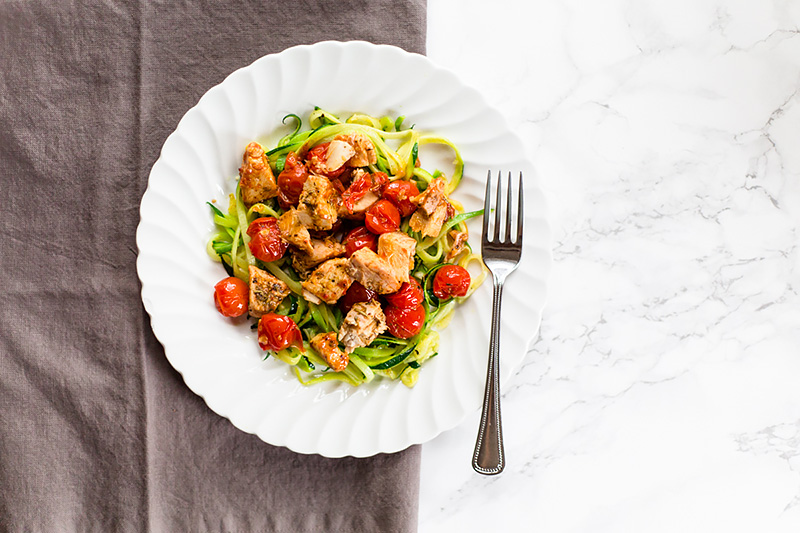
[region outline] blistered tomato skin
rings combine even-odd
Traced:
[[[436,272],[434,279],[432,288],[435,296],[440,299],[447,299],[453,297],[461,297],[466,295],[469,289],[471,278],[469,272],[463,267],[456,265],[445,265]]]
[[[407,339],[417,334],[421,331],[425,321],[425,311],[422,305],[419,304],[411,307],[404,308],[392,306],[388,306],[384,311],[386,319],[388,330],[393,336],[403,339]]]
[[[411,181],[399,180],[390,182],[386,185],[383,191],[383,197],[393,203],[397,208],[403,218],[407,217],[413,213],[418,206],[410,200],[420,194],[415,184]]]
[[[388,233],[398,231],[401,220],[400,214],[397,208],[389,200],[380,200],[367,210],[365,218],[365,225],[372,233],[379,234]]]
[[[262,217],[253,221],[248,228],[247,233],[250,238],[249,247],[254,256],[258,259],[264,262],[271,262],[281,258],[285,253],[289,245],[282,239],[277,224],[277,220],[273,217]]]
[[[345,246],[347,258],[349,257],[356,251],[361,248],[367,247],[376,252],[377,252],[377,248],[378,236],[372,233],[364,226],[359,226],[349,231],[345,236],[342,242]]]
[[[238,278],[233,277],[229,277],[222,280],[215,285],[214,300],[216,308],[223,316],[230,317],[236,317],[241,316],[247,312],[248,306],[249,289],[246,283]]]
[[[308,176],[308,172],[304,163],[299,160],[295,152],[289,152],[286,157],[284,169],[279,175],[277,179],[277,183],[279,191],[278,197],[280,202],[284,208],[293,205],[297,205],[306,180]]]
[[[413,307],[422,303],[424,298],[422,289],[418,281],[414,277],[410,277],[409,282],[404,283],[397,292],[385,296],[385,299],[390,306],[405,308]]]
[[[276,352],[292,346],[296,347],[303,352],[305,351],[301,332],[295,322],[290,318],[286,316],[273,313],[267,313],[261,317],[258,323],[258,343],[262,350],[271,350]]]

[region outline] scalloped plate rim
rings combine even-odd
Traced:
[[[547,300],[547,283],[552,265],[551,236],[546,196],[539,186],[539,179],[527,149],[518,134],[509,128],[507,119],[492,106],[479,91],[463,82],[452,70],[437,64],[426,56],[406,51],[394,46],[355,40],[351,41],[323,41],[313,44],[296,45],[274,54],[268,54],[258,58],[248,65],[238,68],[226,76],[221,82],[207,90],[181,118],[175,128],[165,140],[148,176],[148,182],[139,207],[140,220],[136,234],[137,253],[136,266],[141,285],[140,293],[144,307],[150,317],[151,326],[155,336],[163,346],[166,358],[180,375],[189,389],[202,398],[212,411],[228,420],[240,430],[257,436],[269,444],[287,447],[296,452],[306,454],[318,454],[332,458],[350,456],[365,457],[381,453],[393,453],[430,440],[461,423],[473,410],[464,410],[453,424],[452,420],[443,427],[437,427],[429,434],[416,439],[410,439],[364,453],[354,453],[340,449],[335,451],[314,446],[288,445],[284,434],[283,442],[274,442],[281,439],[265,439],[256,428],[246,428],[232,422],[230,413],[208,397],[206,393],[187,381],[186,368],[180,368],[172,348],[161,340],[163,332],[168,328],[148,295],[149,290],[147,278],[143,274],[147,251],[142,229],[145,218],[146,199],[152,188],[151,178],[165,163],[168,153],[165,152],[177,137],[181,137],[190,117],[218,91],[223,91],[230,80],[243,71],[255,68],[271,59],[280,61],[280,56],[299,49],[306,49],[312,52],[332,46],[346,48],[350,46],[390,50],[394,53],[421,58],[427,67],[448,74],[463,88],[473,93],[482,108],[490,110],[499,120],[505,135],[516,143],[522,160],[530,166],[531,175],[526,175],[525,190],[536,189],[539,194],[539,212],[535,219],[542,224],[544,246],[534,248],[539,252],[544,252],[545,257],[540,262],[537,278],[543,283],[541,299],[529,309],[534,315],[536,320],[530,337],[523,335],[525,352],[520,356],[518,364],[511,368],[507,365],[501,372],[501,385],[504,391],[511,377],[518,371],[524,357],[538,338],[542,315]],[[525,221],[534,218],[527,209]],[[399,382],[392,386],[403,386]],[[530,248],[527,241],[525,248]]]

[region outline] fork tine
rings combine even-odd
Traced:
[[[507,176],[506,197],[506,206],[505,215],[506,221],[504,242],[512,242],[511,235],[512,204],[512,195],[511,176],[511,172],[509,171]]]
[[[489,217],[491,202],[491,170],[489,170],[487,176],[485,195],[484,207],[483,224],[483,242],[491,242],[491,239],[488,233],[489,227]]]
[[[520,170],[519,181],[518,214],[518,220],[517,235],[516,242],[520,244],[522,243],[523,228],[524,214],[523,191],[523,175]]]
[[[493,240],[496,242],[500,242],[500,233],[502,225],[501,211],[502,203],[501,189],[502,179],[502,174],[499,170],[498,175],[495,202],[495,215],[494,236]]]

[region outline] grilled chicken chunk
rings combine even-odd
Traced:
[[[307,225],[310,222],[307,214],[299,211],[292,207],[278,218],[278,226],[281,236],[284,240],[300,249],[309,253],[313,252],[313,247]]]
[[[414,268],[414,257],[416,249],[416,240],[405,233],[399,232],[383,233],[378,240],[378,255],[386,259],[392,267],[401,283],[408,282],[410,270]]]
[[[344,370],[347,366],[349,362],[349,355],[341,351],[338,346],[335,333],[330,332],[328,333],[320,333],[313,337],[309,342],[311,346],[327,363],[332,370],[339,372]]]
[[[325,261],[310,274],[306,280],[300,283],[304,289],[303,294],[305,299],[313,303],[319,303],[323,301],[329,304],[333,304],[341,298],[353,282],[353,280],[347,272],[348,260],[344,258],[336,258]]]
[[[268,158],[261,146],[255,142],[251,142],[246,148],[243,157],[243,163],[239,170],[240,180],[240,186],[243,202],[248,208],[254,204],[268,199],[277,196],[278,192],[277,183],[269,164]]]
[[[249,288],[249,314],[254,317],[260,317],[265,314],[274,311],[281,302],[291,291],[285,283],[267,272],[251,265],[249,268],[250,277]]]
[[[347,165],[351,167],[363,167],[377,163],[377,154],[371,140],[365,134],[358,132],[354,132],[349,134],[337,136],[335,140],[343,141],[349,144],[354,150],[354,155],[347,161]]]
[[[356,303],[346,315],[340,327],[338,337],[345,347],[345,353],[350,354],[355,348],[368,346],[382,333],[387,329],[386,318],[377,299],[366,302]]]
[[[332,237],[327,237],[324,239],[311,239],[311,252],[293,249],[290,252],[292,256],[292,265],[295,270],[301,277],[305,279],[313,268],[323,262],[333,258],[339,257],[344,255],[346,251],[345,246]]]
[[[450,217],[453,210],[445,192],[446,182],[440,177],[433,180],[424,192],[410,200],[418,205],[418,209],[413,213],[409,221],[409,225],[413,231],[420,232],[423,236],[437,237],[445,221]]]
[[[468,231],[463,232],[455,229],[449,232],[448,235],[454,240],[450,250],[445,257],[445,261],[449,262],[459,255],[464,248],[464,244],[468,238]]]
[[[388,294],[398,291],[402,283],[398,278],[393,268],[385,259],[381,257],[369,248],[361,248],[352,254],[348,261],[348,274],[366,288],[381,294]]]
[[[307,215],[309,221],[307,227],[318,230],[330,230],[338,217],[337,213],[339,201],[338,194],[329,179],[311,173],[305,183],[299,201],[299,210],[302,215]]]
[[[398,291],[401,285],[409,280],[409,272],[413,267],[413,259],[417,242],[407,235],[400,232],[384,233],[379,237],[377,254],[368,248],[362,248],[353,253],[349,259],[347,271],[352,278],[360,283],[365,287],[381,294],[389,294]]]

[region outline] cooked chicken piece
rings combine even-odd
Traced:
[[[266,154],[258,143],[254,142],[247,145],[243,157],[243,165],[239,168],[240,186],[243,202],[248,208],[254,204],[268,199],[277,196],[278,188]]]
[[[285,283],[267,272],[251,265],[249,268],[250,277],[249,288],[249,314],[254,317],[260,317],[275,310],[281,302],[291,291]]]
[[[353,280],[347,272],[348,259],[343,258],[334,258],[326,261],[314,270],[305,281],[301,282],[303,289],[303,296],[309,301],[313,303],[320,303],[320,301],[324,301],[329,304],[334,304],[340,298],[341,298],[353,282]]]
[[[365,134],[358,132],[354,132],[346,135],[339,135],[334,139],[347,142],[355,151],[354,155],[347,161],[347,165],[353,167],[363,167],[377,163],[377,154],[371,140]]]
[[[361,284],[366,288],[381,294],[388,294],[398,291],[402,283],[399,279],[395,270],[385,258],[381,257],[369,248],[361,248],[352,254],[349,259],[348,268],[347,272],[353,279]]]
[[[463,232],[455,229],[449,232],[448,235],[453,239],[453,243],[450,250],[445,257],[445,262],[449,262],[459,255],[464,248],[464,245],[468,237],[468,232],[466,231]]]
[[[311,251],[309,252],[293,249],[291,250],[292,260],[292,265],[295,270],[301,277],[305,279],[313,268],[319,264],[330,259],[342,256],[346,253],[344,245],[340,243],[332,237],[328,237],[324,239],[311,239]]]
[[[310,228],[320,230],[330,230],[337,219],[339,196],[329,179],[311,173],[305,183],[299,201],[299,210],[302,216],[307,216],[309,221],[306,225]]]
[[[313,252],[313,247],[307,225],[309,221],[308,215],[299,211],[292,207],[278,218],[278,228],[283,239],[296,247],[309,253]]]
[[[386,259],[392,267],[401,283],[408,282],[410,270],[414,268],[414,257],[416,249],[416,240],[405,233],[398,232],[383,233],[378,240],[378,255]]]
[[[386,318],[378,301],[372,300],[368,302],[357,302],[346,315],[340,327],[338,337],[345,347],[345,353],[350,354],[355,348],[368,346],[382,333],[387,330]]]
[[[311,346],[327,363],[330,368],[337,372],[343,371],[347,366],[349,362],[349,358],[348,354],[342,352],[339,348],[335,333],[331,332],[327,333],[320,333],[313,337],[309,342]]]
[[[409,280],[409,271],[413,268],[416,240],[400,232],[385,233],[379,237],[377,254],[368,248],[362,248],[358,250],[349,258],[348,271],[349,275],[365,287],[381,294],[389,294],[397,291],[403,283]]]
[[[436,177],[422,193],[410,200],[417,204],[422,211],[427,215],[431,215],[440,204],[448,200],[445,192],[446,184],[445,180],[440,177]]]
[[[334,172],[342,167],[354,156],[356,152],[355,148],[345,141],[333,139],[330,143],[326,151],[326,157],[324,162],[321,162],[322,170],[329,172]]]
[[[419,232],[422,236],[434,237],[438,236],[445,222],[448,221],[450,209],[446,201],[437,207],[431,215],[427,215],[420,209],[414,212],[409,220],[409,227],[414,231]]]
[[[419,232],[424,236],[434,237],[438,236],[445,221],[449,219],[453,211],[453,209],[444,191],[446,184],[443,178],[440,177],[433,180],[425,191],[411,200],[419,206],[417,210],[413,213],[409,221],[409,225],[412,230]]]

